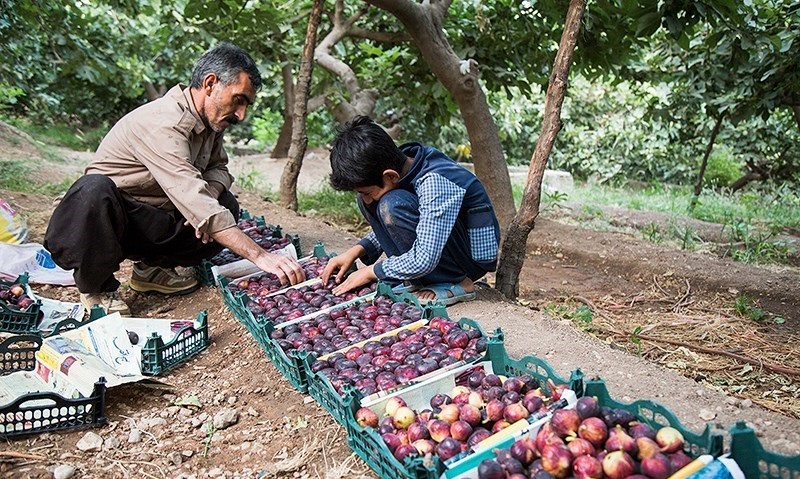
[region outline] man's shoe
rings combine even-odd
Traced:
[[[157,292],[165,294],[187,294],[197,289],[201,285],[194,275],[181,275],[171,268],[165,268],[154,266],[148,266],[141,262],[134,263],[130,284],[131,289],[140,292]]]
[[[80,301],[87,310],[91,310],[92,306],[97,305],[104,309],[107,314],[119,313],[123,316],[130,316],[130,310],[128,306],[121,298],[117,291],[112,292],[96,293],[80,293]]]

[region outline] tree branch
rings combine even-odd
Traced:
[[[366,39],[384,43],[402,43],[411,41],[411,37],[405,32],[391,32],[375,31],[353,27],[348,33],[348,36],[356,38]]]

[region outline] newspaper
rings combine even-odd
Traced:
[[[35,353],[36,363],[34,371],[21,371],[0,377],[0,405],[7,404],[27,394],[41,392],[54,392],[68,399],[73,399],[91,396],[95,383],[104,378],[108,388],[135,381],[148,386],[169,387],[166,383],[157,381],[141,373],[141,352],[148,339],[155,334],[161,337],[164,344],[174,340],[181,330],[191,325],[198,330],[201,326],[197,320],[156,319],[152,318],[123,318],[118,313],[114,313],[51,337],[44,338],[41,348]],[[191,334],[190,330],[183,334]]]
[[[40,310],[44,314],[38,325],[39,331],[51,331],[58,322],[68,319],[82,320],[86,311],[85,307],[80,303],[65,302],[39,296],[31,289],[29,284],[25,285],[27,295],[35,301],[37,300],[41,301],[41,306]]]
[[[58,387],[59,381],[67,381],[85,397],[91,394],[95,382],[104,377],[108,387],[142,380],[147,378],[141,374],[140,353],[130,342],[118,312],[98,319],[81,327],[44,339],[42,346],[36,354],[37,365],[36,370],[42,380],[54,388]]]

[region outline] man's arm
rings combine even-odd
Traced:
[[[262,270],[275,274],[283,284],[296,284],[305,280],[305,274],[299,263],[289,256],[267,252],[237,227],[231,227],[210,234],[211,238],[246,259],[251,261]]]

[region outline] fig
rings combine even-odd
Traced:
[[[635,465],[633,460],[630,455],[625,452],[620,450],[616,450],[608,453],[602,460],[603,473],[610,479],[623,479],[633,474]]]
[[[574,438],[567,443],[568,448],[574,457],[585,455],[595,455],[595,449],[593,445],[588,441],[584,439],[580,438]]]
[[[597,479],[603,477],[603,470],[602,463],[594,457],[589,455],[582,455],[574,459],[572,468],[574,476],[578,479]]]
[[[427,454],[432,454],[435,448],[435,444],[432,440],[428,439],[419,439],[410,443],[415,447],[419,454],[423,456]]]
[[[473,405],[469,404],[465,404],[459,407],[459,419],[464,421],[474,427],[480,424],[482,420],[482,416],[481,412],[479,408]]]
[[[410,444],[402,444],[396,448],[393,454],[398,460],[402,462],[406,457],[416,456],[420,454],[419,453],[416,447]]]
[[[588,441],[596,448],[602,447],[605,443],[608,437],[608,432],[606,424],[600,418],[594,417],[591,417],[584,419],[578,429],[578,435],[579,437]]]
[[[657,432],[655,440],[661,448],[661,451],[667,453],[674,453],[683,448],[684,438],[682,434],[676,429],[668,426],[660,428]]]
[[[598,401],[595,397],[590,397],[586,396],[578,399],[575,408],[576,411],[580,417],[581,420],[585,419],[589,417],[597,417],[600,413]]]
[[[504,470],[500,464],[496,461],[492,459],[486,459],[481,462],[478,467],[478,479],[506,479],[506,474]]]
[[[441,460],[444,461],[453,457],[457,454],[461,452],[461,443],[451,437],[447,437],[442,441],[435,447],[435,454],[438,455]]]
[[[674,453],[673,453],[668,456],[670,461],[672,472],[676,472],[692,462],[692,458],[687,455],[684,451],[680,450]]]
[[[394,453],[394,452],[401,444],[401,440],[396,434],[392,433],[385,433],[381,435],[381,437],[388,448],[390,452]]]
[[[492,399],[487,403],[485,407],[486,415],[486,423],[492,423],[504,418],[503,417],[503,413],[505,409],[505,404],[498,399]]]
[[[401,429],[407,429],[410,425],[414,423],[416,418],[414,411],[406,406],[402,406],[397,408],[393,416],[395,424],[395,426]]]
[[[509,423],[513,423],[526,418],[529,416],[528,410],[519,402],[508,405],[505,407],[503,415],[505,420],[509,422]]]
[[[542,466],[543,470],[553,475],[554,478],[561,479],[567,477],[572,471],[571,465],[573,458],[569,450],[566,446],[557,444],[549,444],[543,448],[541,452]]]
[[[402,407],[407,406],[406,402],[402,397],[398,396],[394,396],[387,400],[385,408],[385,412],[387,416],[394,416],[394,415],[398,408]]]
[[[665,479],[671,475],[671,465],[667,456],[660,453],[656,453],[641,460],[640,468],[641,473],[653,479]]]
[[[558,409],[552,414],[551,423],[554,432],[558,435],[563,438],[570,436],[573,437],[577,435],[577,432],[581,424],[581,419],[578,413],[573,409]]]
[[[376,428],[378,427],[379,419],[376,413],[374,413],[370,408],[363,407],[358,409],[355,415],[358,424],[363,427],[371,427]]]
[[[634,456],[637,452],[637,448],[635,440],[629,436],[621,426],[618,425],[614,428],[609,430],[609,437],[605,444],[605,449],[608,451],[623,451]]]
[[[656,454],[660,453],[660,446],[653,440],[646,437],[640,437],[635,440],[638,450],[637,459],[642,460],[646,458],[654,456]]]
[[[637,439],[641,437],[645,437],[654,440],[656,436],[656,432],[653,428],[648,425],[644,423],[638,422],[633,423],[635,424],[631,424],[628,430],[629,435],[635,439]]]
[[[450,429],[450,436],[455,439],[461,442],[466,442],[473,432],[473,427],[467,422],[462,420],[458,420],[451,424]]]
[[[529,465],[535,458],[536,454],[532,442],[520,439],[513,443],[510,448],[510,452],[511,456],[520,462],[524,466]]]
[[[429,432],[431,437],[435,442],[440,443],[446,438],[450,437],[450,423],[437,419],[435,419],[430,421],[427,425]]]
[[[430,433],[425,424],[419,422],[415,422],[410,424],[407,429],[409,442],[415,442],[421,440],[430,439]]]
[[[442,405],[440,412],[436,416],[437,418],[447,422],[451,424],[459,419],[460,409],[458,405],[454,404],[448,404],[443,406]]]

